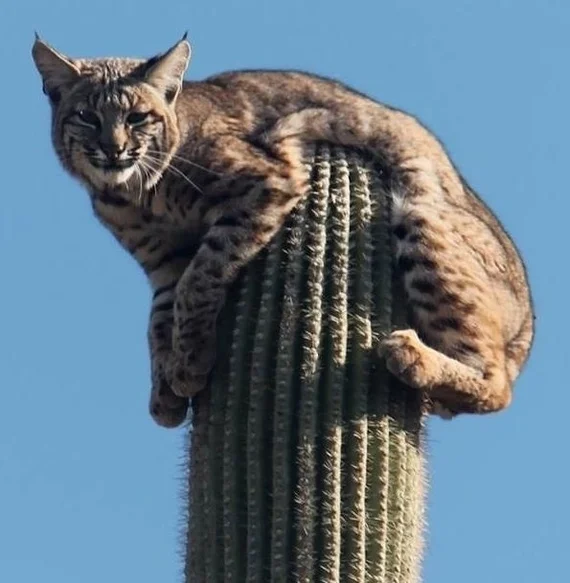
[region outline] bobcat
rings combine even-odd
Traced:
[[[376,102],[336,81],[293,71],[243,71],[222,73],[202,81],[183,81],[191,50],[185,36],[165,53],[146,60],[121,58],[74,59],[57,52],[37,36],[32,53],[52,109],[52,141],[63,167],[87,187],[95,214],[142,266],[154,290],[149,329],[152,377],[151,414],[158,424],[171,428],[185,421],[189,398],[202,389],[215,357],[215,324],[228,287],[242,267],[268,243],[306,191],[309,179],[303,160],[305,144],[319,140],[370,152],[393,175],[393,227],[397,264],[401,272],[415,329],[393,331],[379,346],[390,371],[408,385],[425,393],[440,413],[485,413],[501,410],[510,404],[513,384],[527,358],[533,338],[534,324],[530,294],[522,259],[499,222],[458,173],[439,141],[411,115]]]

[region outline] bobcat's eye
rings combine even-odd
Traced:
[[[131,112],[126,118],[126,123],[131,126],[139,126],[144,124],[148,122],[149,118],[149,112]]]
[[[81,122],[85,125],[96,128],[99,128],[101,124],[99,117],[93,112],[88,110],[77,110],[77,116]]]

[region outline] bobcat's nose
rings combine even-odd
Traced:
[[[120,159],[121,155],[126,149],[126,144],[122,145],[116,144],[100,144],[101,150],[105,154],[109,161],[114,162],[118,161]]]

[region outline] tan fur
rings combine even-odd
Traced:
[[[37,39],[32,53],[53,107],[53,144],[64,167],[88,187],[96,215],[143,267],[155,291],[149,329],[153,384],[150,411],[159,425],[176,426],[184,420],[189,398],[202,388],[215,358],[215,323],[227,289],[241,267],[267,244],[306,191],[308,178],[303,162],[304,145],[319,140],[362,149],[377,158],[393,194],[395,247],[416,330],[394,331],[380,346],[390,371],[412,387],[422,391],[437,411],[485,413],[502,409],[510,403],[513,384],[527,358],[533,335],[533,315],[525,270],[516,249],[498,221],[463,180],[438,140],[412,116],[381,104],[337,82],[297,72],[248,71],[224,73],[201,82],[182,82],[191,52],[184,38],[164,54],[148,61],[132,59],[70,59]]]

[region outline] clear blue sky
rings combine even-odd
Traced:
[[[377,98],[416,113],[443,139],[464,174],[498,213],[526,256],[538,315],[538,334],[532,358],[517,387],[513,406],[497,416],[429,422],[430,482],[428,540],[424,574],[426,583],[555,583],[567,581],[569,502],[568,413],[570,402],[567,378],[570,280],[567,257],[570,208],[568,189],[570,74],[570,4],[565,0],[436,0],[426,1],[341,0],[211,0],[197,1],[101,0],[95,3],[58,0],[3,0],[0,19],[1,202],[0,211],[0,255],[2,263],[0,346],[2,378],[0,416],[0,580],[12,583],[173,582],[179,580],[181,462],[183,458],[183,430],[169,431],[154,426],[147,414],[148,364],[145,334],[150,292],[141,271],[92,217],[87,194],[62,171],[50,146],[48,109],[30,54],[34,28],[59,49],[75,56],[150,55],[169,47],[187,28],[195,51],[188,78],[198,78],[231,68],[297,68],[337,77]]]

